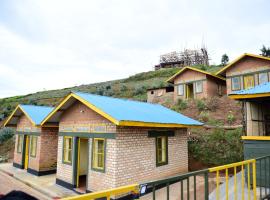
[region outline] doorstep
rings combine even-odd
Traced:
[[[38,191],[52,199],[59,199],[65,197],[78,195],[77,193],[71,190],[65,188],[56,184],[55,182],[56,178],[56,174],[53,174],[41,176],[36,176],[28,173],[24,170],[22,169],[14,168],[12,163],[1,163],[0,166],[0,171],[1,171],[31,187],[32,188]]]

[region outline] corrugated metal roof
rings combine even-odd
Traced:
[[[258,94],[270,93],[270,82],[266,82],[268,83],[261,84],[249,89],[242,90],[238,91],[236,91],[230,94],[231,95],[243,95]]]
[[[45,117],[55,108],[52,107],[42,106],[26,105],[20,105],[21,109],[27,114],[36,125],[40,125],[40,124]]]
[[[87,93],[75,92],[73,93],[78,96],[102,111],[119,121],[131,121],[138,122],[157,123],[170,124],[193,125],[202,125],[202,123],[193,119],[171,110],[161,105],[141,102],[123,99],[113,98],[111,97],[101,96]]]

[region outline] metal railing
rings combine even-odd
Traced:
[[[209,192],[208,189],[208,174],[209,172],[207,168],[206,170],[202,170],[188,173],[177,176],[172,177],[165,179],[150,182],[141,184],[140,187],[140,192],[141,196],[146,195],[150,193],[152,193],[152,199],[154,200],[158,199],[156,197],[156,192],[158,189],[166,187],[166,198],[169,199],[170,197],[170,185],[177,183],[180,183],[180,193],[179,195],[181,200],[186,199],[197,199],[197,177],[203,177],[204,181],[204,189],[203,194],[205,199],[208,199]],[[186,189],[183,188],[185,187]]]
[[[75,200],[106,199],[108,200],[112,198],[125,196],[125,199],[135,199],[139,198],[142,199],[165,200],[165,199],[169,200],[171,196],[177,196],[177,199],[186,200],[192,199],[197,200],[217,200],[224,199],[228,200],[235,199],[261,200],[270,199],[270,156],[265,156],[259,158],[247,160],[240,162],[230,164],[193,172],[183,174],[163,179],[140,184],[135,184],[112,189],[65,198],[63,200]],[[173,187],[173,191],[171,191],[171,187]],[[211,188],[209,184],[209,183],[211,183]]]
[[[80,195],[64,198],[62,199],[65,200],[90,200],[101,199],[105,199],[109,200],[118,196],[121,196],[130,194],[130,195],[133,200],[133,197],[138,196],[139,190],[139,185],[137,184],[131,184],[133,185],[129,185],[116,188],[112,189],[105,190],[91,193]]]
[[[245,198],[245,179],[247,178],[248,199],[250,200],[251,198],[251,182],[252,184],[253,196],[254,197],[256,197],[256,160],[254,159],[250,159],[252,160],[248,160],[240,162],[230,164],[211,168],[209,168],[209,172],[212,173],[214,172],[216,175],[216,199],[220,199],[220,172],[225,171],[225,200],[229,200],[229,169],[233,169],[233,180],[234,178],[233,185],[233,199],[237,200],[238,199],[238,195],[237,174],[237,168],[241,166],[241,197],[240,199],[244,200]],[[252,178],[252,182],[251,181],[251,176],[253,176]],[[251,166],[252,168],[252,174],[251,171]],[[245,173],[246,168],[247,172]],[[231,196],[230,199],[232,199]]]

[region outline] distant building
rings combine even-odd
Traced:
[[[148,89],[147,92],[147,102],[154,103],[164,103],[168,100],[173,99],[174,91],[174,87],[172,86],[168,86],[166,87],[156,88]]]
[[[237,91],[239,91],[245,89],[253,88],[254,86],[262,84],[266,82],[269,82],[270,72],[270,58],[246,53],[242,55],[233,61],[216,73],[216,75],[226,77],[227,93],[228,95]]]
[[[158,70],[164,68],[181,68],[185,66],[202,65],[208,66],[209,64],[209,58],[208,53],[206,48],[202,48],[199,50],[195,50],[185,49],[184,51],[180,52],[176,52],[176,51],[162,55],[160,57],[160,63],[157,65],[155,65],[155,70]]]
[[[191,67],[184,67],[178,72],[166,81],[173,84],[174,86],[174,102],[177,102],[178,99],[199,99],[206,98],[214,96],[221,96],[225,94],[226,94],[226,83],[224,78],[208,72]]]

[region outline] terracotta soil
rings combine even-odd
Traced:
[[[237,101],[233,100],[226,96],[222,96],[224,97],[216,97],[211,103],[210,99],[203,100],[206,102],[206,106],[210,108],[205,110],[209,113],[209,119],[212,119],[220,121],[224,123],[224,125],[241,125],[242,123],[242,114],[241,103]],[[188,103],[188,108],[181,111],[181,113],[189,117],[199,120],[199,116],[201,112],[197,107],[196,100],[189,100]],[[228,124],[227,119],[227,117],[230,112],[233,114],[236,119],[234,123],[232,124]],[[212,108],[216,107],[215,108],[215,109]]]

